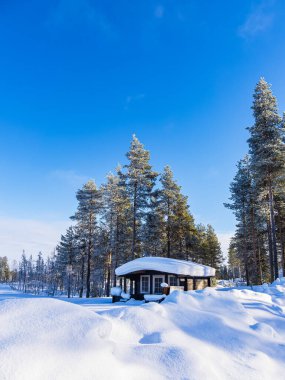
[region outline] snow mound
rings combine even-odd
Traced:
[[[205,379],[220,380],[256,379],[261,380],[280,379],[284,377],[285,348],[285,311],[283,306],[285,299],[285,285],[279,283],[254,289],[219,289],[207,288],[203,290],[186,292],[174,291],[161,303],[151,303],[143,304],[138,301],[118,307],[114,305],[95,313],[96,299],[92,307],[92,300],[76,300],[83,306],[52,299],[31,297],[27,299],[1,297],[1,284],[0,288],[0,380],[62,380],[105,380],[114,378],[118,380],[158,380],[162,379],[193,380]]]
[[[251,328],[257,332],[267,336],[270,337],[276,337],[277,334],[275,330],[269,325],[265,323],[260,322],[250,326]]]
[[[41,298],[24,299],[2,300],[0,306],[0,379],[7,380],[37,380],[78,379],[83,380],[88,379],[109,379],[113,378],[122,379],[126,377],[132,380],[134,371],[132,362],[121,363],[113,353],[117,350],[116,343],[109,339],[112,328],[112,323],[99,315],[82,307],[58,300]],[[144,374],[149,372],[138,363],[135,368],[138,379],[145,379]]]

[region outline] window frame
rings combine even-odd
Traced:
[[[168,276],[169,286],[178,286],[178,284],[179,278],[175,275],[170,275]],[[170,283],[170,278],[174,278],[176,280],[176,284],[174,285]]]
[[[140,290],[141,294],[149,294],[150,292],[150,275],[141,275],[140,278]],[[143,291],[142,288],[142,278],[145,277],[148,279],[148,291]]]
[[[162,294],[162,287],[161,290],[159,293],[155,292],[155,279],[160,278],[162,278],[162,282],[161,280],[160,284],[164,282],[165,282],[165,275],[161,274],[161,275],[156,274],[158,275],[153,275],[153,294]]]

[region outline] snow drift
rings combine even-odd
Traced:
[[[276,285],[259,287],[254,291],[247,289],[218,290],[209,288],[202,291],[174,292],[161,304],[154,303],[119,307],[109,305],[110,309],[96,314],[85,307],[57,300],[42,298],[18,299],[3,299],[0,303],[0,379],[18,379],[101,379],[192,379],[251,379],[268,380],[284,377],[285,359],[285,282],[279,281]]]

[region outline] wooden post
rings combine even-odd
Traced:
[[[184,291],[187,291],[188,290],[188,286],[187,279],[185,276],[184,281]]]
[[[208,281],[208,286],[211,287],[211,278],[209,276]]]
[[[150,274],[150,294],[153,294],[153,274]]]
[[[126,277],[124,277],[124,291],[126,294]]]
[[[196,290],[196,278],[193,278],[193,290]]]

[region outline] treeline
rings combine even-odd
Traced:
[[[50,281],[49,291],[57,290],[66,291],[68,295],[77,294],[82,297],[109,295],[111,286],[116,285],[115,268],[128,261],[143,256],[160,256],[195,261],[219,269],[222,261],[221,249],[216,234],[211,226],[196,225],[189,209],[187,197],[181,193],[181,188],[174,179],[170,167],[166,166],[163,173],[159,174],[153,170],[150,164],[150,154],[134,135],[127,155],[127,163],[122,167],[118,167],[115,174],[109,174],[105,183],[98,188],[94,182],[90,180],[82,188],[78,190],[76,196],[78,204],[77,210],[71,218],[75,222],[61,237],[54,256],[46,263],[33,265],[34,275],[29,275],[33,280],[36,287],[45,281]],[[21,261],[19,272],[22,284],[28,282],[23,280],[28,269],[25,256]]]
[[[271,87],[262,77],[256,86],[253,96],[253,103],[252,107],[254,119],[254,124],[248,128],[250,136],[248,140],[249,153],[237,163],[237,172],[230,187],[231,196],[230,203],[224,205],[234,212],[237,222],[235,235],[231,242],[229,250],[229,264],[233,274],[242,273],[246,278],[248,283],[258,284],[275,280],[281,272],[285,273],[285,188],[284,184],[285,174],[285,118],[280,116],[278,112],[276,98],[272,95]]]
[[[0,282],[5,282],[9,281],[10,277],[10,270],[9,266],[8,259],[5,255],[4,257],[0,257]]]

